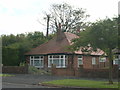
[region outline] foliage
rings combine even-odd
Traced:
[[[24,62],[20,62],[19,66],[25,66],[26,65],[25,60]]]
[[[118,33],[117,27],[117,23],[116,19],[110,20],[112,19],[104,19],[106,20],[101,20],[94,23],[92,23],[92,25],[86,29],[87,30],[81,32],[80,34],[80,38],[73,40],[74,44],[74,48],[77,49],[81,46],[85,47],[86,46],[91,45],[94,49],[99,48],[105,51],[106,52],[108,52],[108,50],[106,49],[111,48],[113,49],[117,47]]]
[[[37,69],[37,68],[33,66],[29,66],[28,71],[29,74],[35,74],[44,75],[45,74],[50,75],[50,73],[46,71],[41,69]]]
[[[80,47],[84,47],[83,51],[89,48],[90,47],[92,47],[91,50],[88,51],[94,50],[98,50],[96,49],[98,48],[102,50],[108,55],[109,61],[109,70],[110,68],[109,72],[110,70],[109,75],[109,80],[112,85],[112,71],[113,59],[113,55],[112,50],[118,47],[118,31],[117,22],[117,18],[113,18],[113,19],[106,18],[105,20],[101,20],[94,23],[84,31],[80,33],[80,38],[73,40],[74,44],[70,47],[72,47],[72,50],[78,49]]]
[[[54,32],[56,32],[58,29],[58,24],[61,23],[61,28],[64,32],[68,32],[77,33],[79,32],[79,29],[84,30],[86,26],[87,26],[90,24],[84,21],[90,16],[86,14],[86,10],[81,8],[75,8],[66,3],[61,3],[63,4],[54,4],[52,5],[50,10],[49,13],[50,14],[46,14],[46,18],[48,16],[50,17],[50,21],[48,22],[50,22],[49,26],[50,24],[49,29],[52,30]],[[45,17],[44,19],[46,19]]]
[[[2,56],[3,65],[8,66],[16,66],[21,65],[19,64],[25,62],[25,59],[24,54],[30,50],[30,49],[35,47],[44,43],[53,37],[52,36],[51,34],[48,38],[48,39],[44,36],[42,32],[30,32],[25,34],[21,34],[13,35],[14,34],[6,35],[2,35],[0,38],[2,38],[2,53],[3,51]]]
[[[2,61],[3,65],[8,66],[6,65],[10,66],[19,65],[19,59],[18,55],[19,53],[17,49],[15,48],[11,48],[6,47],[2,48],[2,58],[3,60]]]
[[[48,84],[53,85],[59,86],[63,87],[61,86],[72,87],[79,87],[92,88],[118,88],[118,82],[114,82],[114,84],[113,85],[109,85],[108,82],[103,81],[99,81],[87,80],[71,79],[66,79],[62,80],[57,80],[45,82],[43,82],[43,84],[47,84],[50,85]]]

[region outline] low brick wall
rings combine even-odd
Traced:
[[[52,71],[53,76],[54,75],[61,76],[74,76],[74,70],[70,69],[72,70],[64,68],[59,69],[61,68],[54,68]]]
[[[79,69],[80,74],[78,75],[81,77],[91,77],[96,78],[94,77],[105,78],[109,78],[109,69]],[[120,70],[118,70],[118,66],[114,66],[113,69],[113,76],[112,74],[113,78],[118,78],[118,74],[120,73]]]
[[[96,78],[108,78],[109,76],[109,69],[84,69],[82,68],[78,70],[63,68],[54,68],[56,67],[52,68],[52,73],[53,75],[62,76],[76,76],[81,77]],[[115,68],[113,68],[113,78],[118,78],[118,70],[115,66]],[[119,72],[120,74],[120,69]]]
[[[3,66],[2,69],[2,73],[9,73],[22,74],[27,74],[28,72],[28,66]]]

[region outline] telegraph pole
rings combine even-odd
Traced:
[[[50,15],[47,15],[47,26],[46,37],[48,38],[49,31],[49,27]]]

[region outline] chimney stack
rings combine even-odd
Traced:
[[[63,37],[61,27],[61,23],[59,23],[57,31],[57,41],[63,40],[62,39]]]

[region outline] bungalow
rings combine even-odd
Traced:
[[[43,44],[37,47],[32,49],[31,51],[26,53],[25,56],[26,54],[26,59],[29,64],[29,65],[37,67],[37,68],[50,69],[52,64],[56,65],[56,68],[63,70],[61,69],[65,68],[63,69],[68,69],[72,68],[76,70],[80,68],[82,65],[82,68],[88,69],[99,68],[108,67],[108,62],[107,58],[102,56],[105,53],[101,50],[99,48],[96,52],[92,51],[91,53],[87,54],[88,53],[83,53],[81,50],[72,52],[67,50],[67,47],[71,45],[73,43],[70,41],[76,38],[80,38],[76,35],[68,32],[62,32],[60,28],[57,32],[57,34],[54,38]]]

